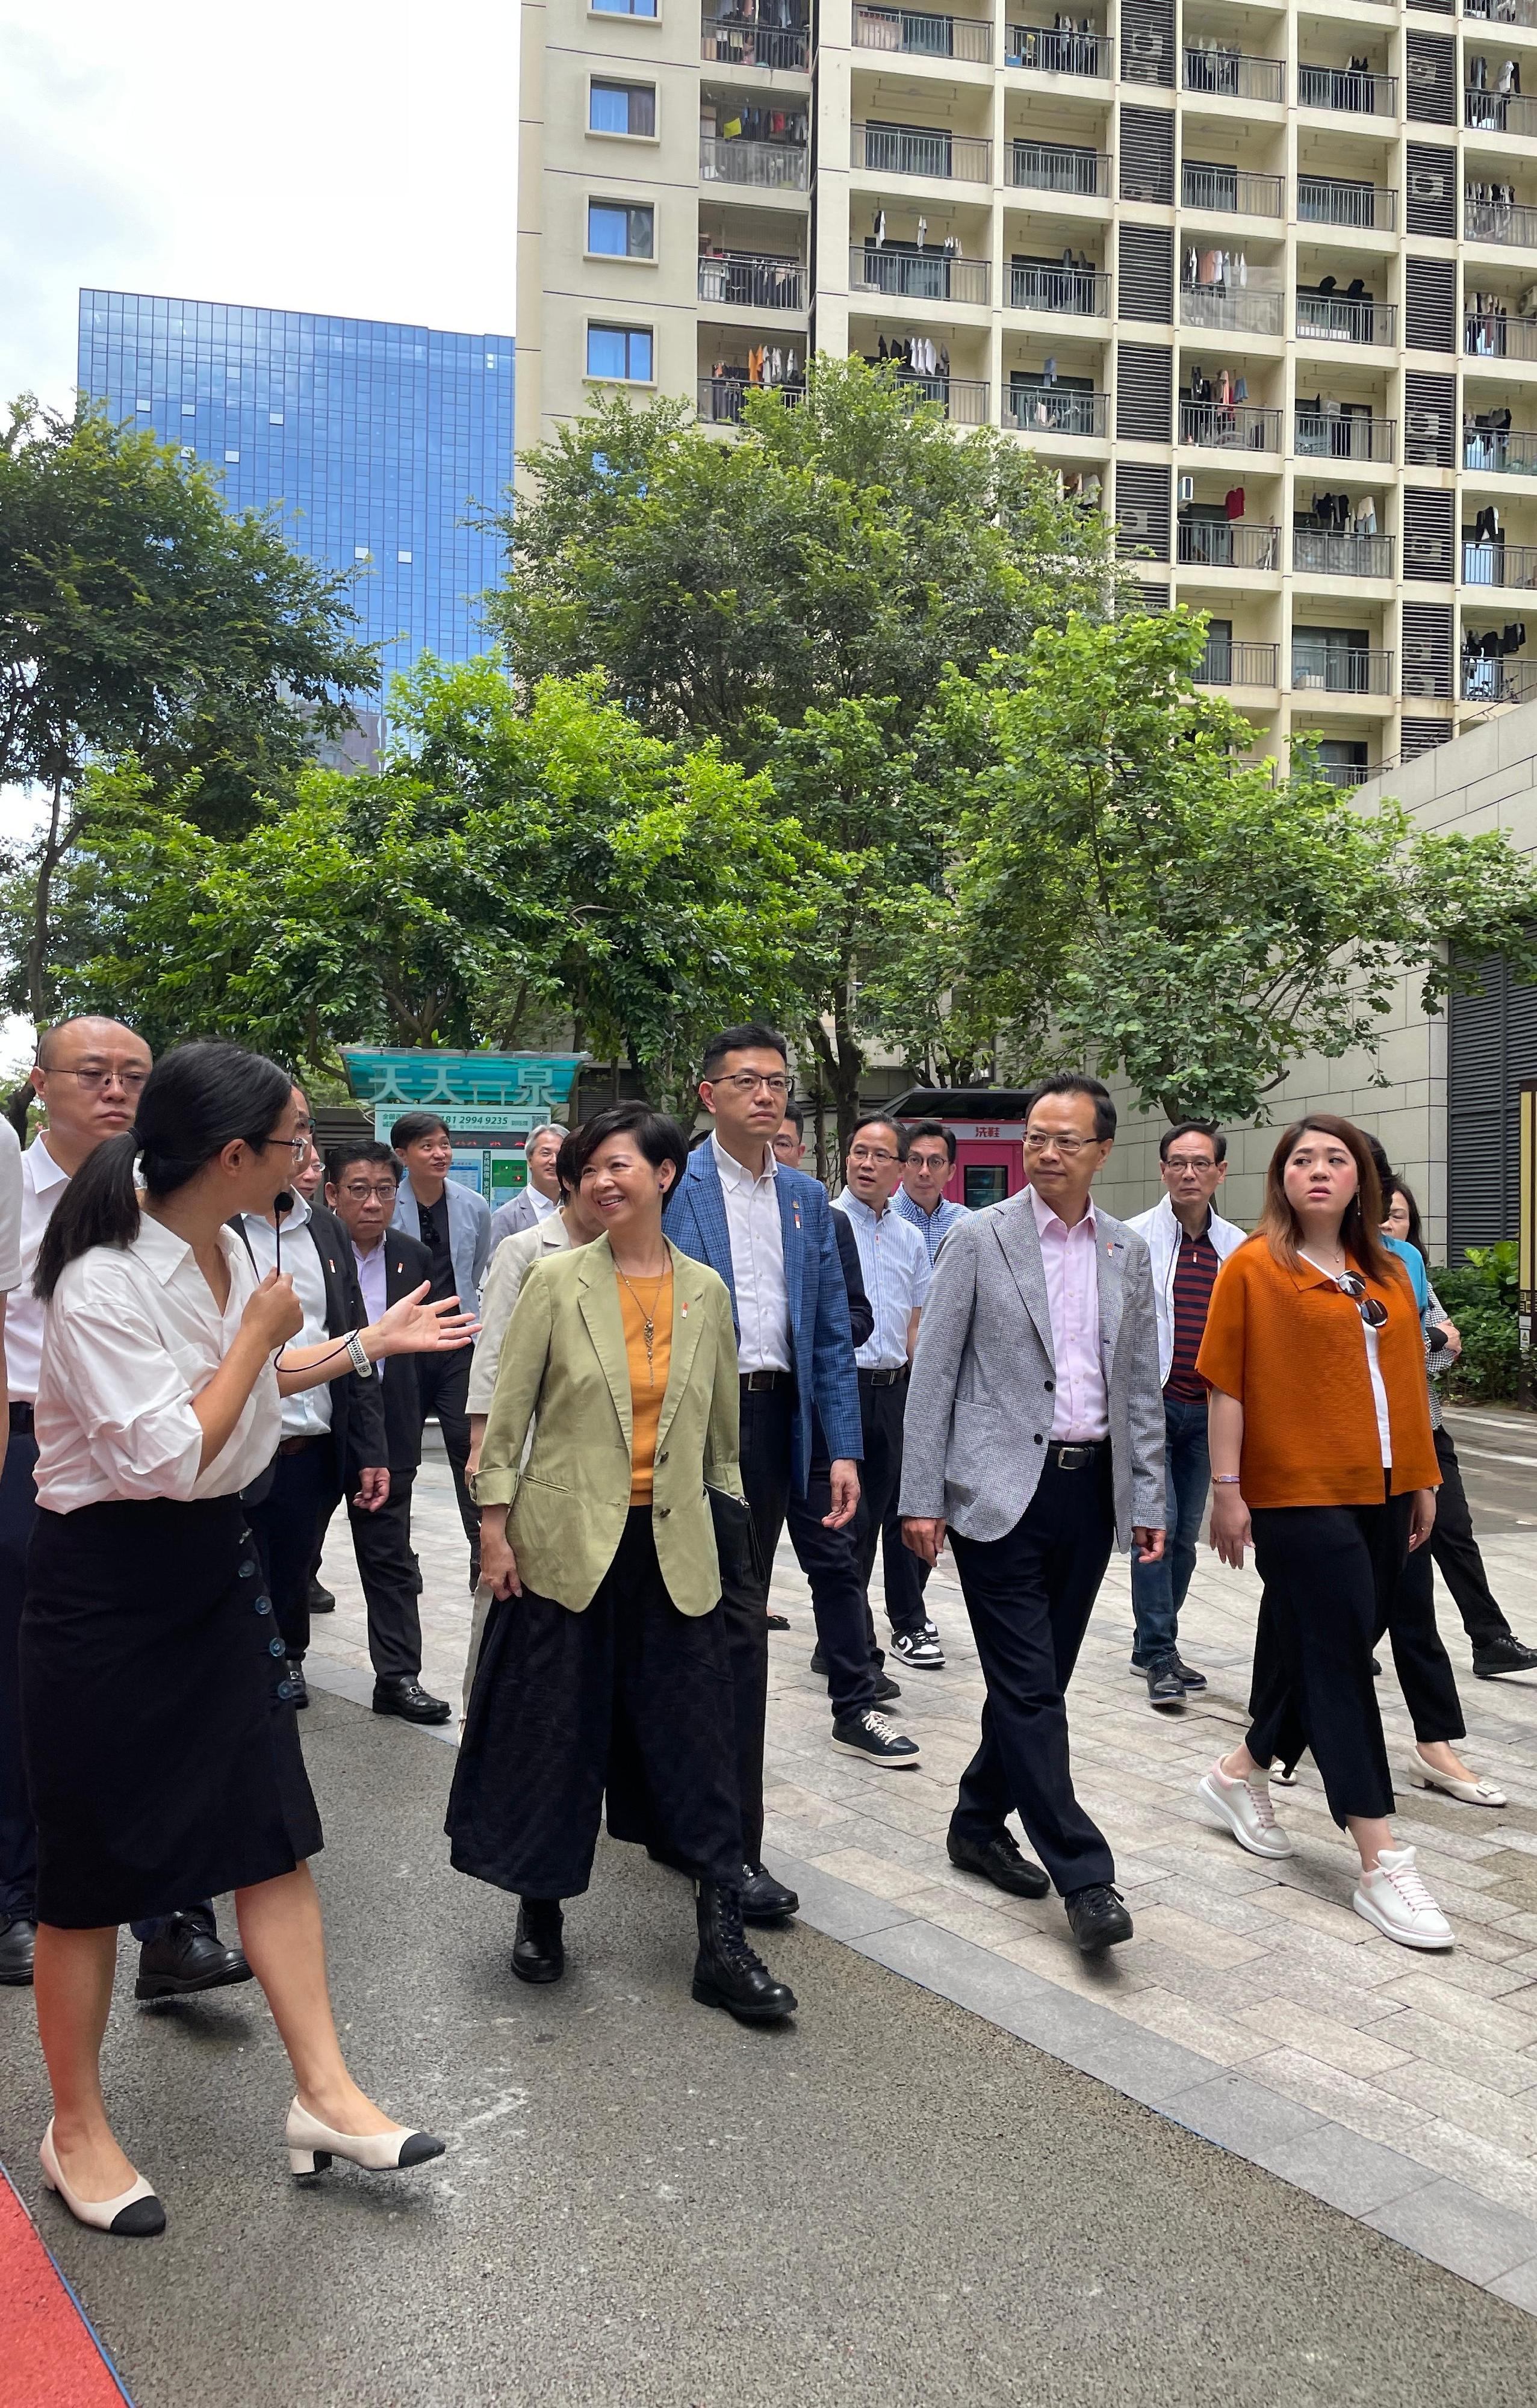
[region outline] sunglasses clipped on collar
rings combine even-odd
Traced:
[[[1359,1273],[1347,1270],[1336,1276],[1334,1283],[1337,1288],[1355,1302],[1364,1323],[1371,1328],[1379,1329],[1386,1325],[1388,1314],[1385,1305],[1368,1293],[1365,1282]]]

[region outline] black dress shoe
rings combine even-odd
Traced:
[[[1472,1668],[1475,1677],[1488,1679],[1509,1673],[1537,1670],[1537,1651],[1526,1645],[1508,1630],[1474,1647]]]
[[[1145,1669],[1149,1703],[1159,1712],[1183,1711],[1186,1693],[1185,1687],[1175,1667],[1175,1660],[1171,1656],[1154,1660]]]
[[[285,1677],[286,1694],[296,1710],[308,1708],[309,1699],[302,1660],[289,1658],[285,1665]]]
[[[334,1594],[327,1590],[317,1576],[311,1579],[307,1603],[307,1609],[310,1614],[333,1612],[336,1609],[336,1598]]]
[[[761,1865],[744,1864],[741,1876],[740,1902],[743,1921],[756,1925],[776,1924],[798,1913],[799,1901],[797,1894],[774,1877]]]
[[[723,2008],[742,2023],[781,2022],[796,2012],[797,2000],[789,1987],[773,1977],[745,1939],[740,1892],[713,1884],[700,1883],[697,1906],[699,1946],[692,1984],[692,1996],[697,2002]]]
[[[1045,1870],[1025,1856],[1006,1828],[984,1841],[970,1839],[951,1829],[947,1835],[947,1852],[950,1861],[958,1868],[975,1873],[1011,1895],[1033,1899],[1047,1895],[1051,1885]]]
[[[777,1610],[769,1609],[766,1616],[768,1627],[771,1631],[780,1631],[788,1630],[791,1627],[789,1617]]]
[[[1111,1945],[1129,1940],[1133,1935],[1132,1920],[1118,1892],[1107,1885],[1086,1886],[1066,1897],[1064,1905],[1081,1954],[1097,1955]]]
[[[1208,1685],[1207,1676],[1186,1664],[1175,1650],[1171,1654],[1170,1662],[1187,1693],[1198,1694],[1205,1691]]]
[[[0,1918],[0,1985],[20,1986],[30,1985],[33,1982],[36,1925],[29,1917],[18,1915]]]
[[[877,1670],[874,1676],[873,1700],[878,1706],[900,1698],[901,1691],[898,1684],[881,1670]]]
[[[177,1914],[168,1917],[160,1934],[141,1946],[134,1997],[142,2000],[185,1996],[251,1980],[251,1970],[240,1949],[226,1946],[200,1917],[192,1914]]]
[[[377,1678],[371,1705],[376,1713],[395,1715],[421,1725],[438,1725],[448,1720],[452,1710],[449,1702],[431,1697],[413,1675]]]
[[[549,1984],[557,1981],[564,1972],[563,1912],[559,1899],[521,1899],[510,1961],[513,1974],[528,1984]]]

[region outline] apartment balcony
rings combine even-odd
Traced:
[[[1181,521],[1177,527],[1176,559],[1179,566],[1199,568],[1272,571],[1280,568],[1282,530],[1278,525],[1241,520],[1205,521]]]
[[[1186,327],[1207,332],[1279,337],[1285,332],[1285,294],[1278,290],[1243,289],[1228,293],[1220,287],[1183,286],[1180,294],[1180,323]]]
[[[925,251],[916,253],[867,247],[851,247],[849,271],[851,298],[875,294],[893,300],[986,304],[989,296],[990,266],[987,261]]]
[[[1537,317],[1519,317],[1503,314],[1468,315],[1464,327],[1464,352],[1470,356],[1537,361]]]
[[[1537,433],[1527,431],[1506,431],[1463,428],[1463,468],[1497,474],[1537,475]]]
[[[1294,631],[1291,685],[1293,692],[1339,694],[1348,695],[1387,695],[1392,692],[1392,652],[1375,649],[1341,650],[1305,645]]]
[[[1278,452],[1281,446],[1281,409],[1255,406],[1198,403],[1181,399],[1178,439],[1181,445],[1210,449]]]
[[[898,391],[913,406],[924,402],[940,404],[950,422],[973,427],[989,423],[989,387],[986,380],[939,375],[930,377],[901,368],[897,373]]]
[[[1185,208],[1208,213],[1279,219],[1284,213],[1286,181],[1281,176],[1223,167],[1209,167],[1185,165],[1182,177],[1182,202]]]
[[[1392,75],[1314,65],[1298,64],[1298,106],[1339,112],[1376,115],[1392,118],[1397,116],[1397,78]]]
[[[1396,337],[1397,306],[1337,294],[1326,295],[1299,292],[1296,297],[1296,332],[1299,339],[1317,339],[1393,347]]]
[[[1076,147],[1040,144],[1017,139],[1009,144],[1004,159],[1006,181],[1011,187],[1043,191],[1078,197],[1103,197],[1112,194],[1110,155]]]
[[[1459,693],[1461,700],[1495,704],[1522,704],[1537,699],[1537,662],[1498,657],[1470,657],[1464,653],[1460,666]]]
[[[1299,176],[1297,190],[1299,222],[1356,229],[1389,232],[1397,228],[1397,191],[1330,179]]]
[[[1209,637],[1203,654],[1193,674],[1194,683],[1206,686],[1273,688],[1277,687],[1279,647],[1275,642],[1238,640]]]
[[[701,32],[701,59],[719,64],[763,70],[805,73],[809,71],[809,35],[806,28],[775,29],[750,23],[738,24],[721,21],[706,22]]]
[[[1013,308],[1103,318],[1109,314],[1109,276],[1105,271],[1047,268],[1029,265],[1015,265],[1011,268],[1010,306]]]
[[[1183,55],[1182,83],[1185,92],[1240,100],[1280,103],[1285,98],[1285,63],[1279,60],[1185,45]]]
[[[725,182],[755,189],[804,192],[808,189],[808,151],[806,146],[706,136],[700,137],[700,180]]]
[[[1330,533],[1315,529],[1295,528],[1293,547],[1293,568],[1296,573],[1317,576],[1369,578],[1390,578],[1393,573],[1393,539],[1389,537]]]
[[[806,306],[806,271],[804,266],[752,252],[727,251],[699,257],[697,265],[697,295],[702,302],[755,309],[803,311]]]
[[[1467,19],[1501,25],[1537,26],[1537,0],[1463,0],[1462,13]]]
[[[987,64],[992,58],[992,24],[984,20],[855,5],[853,13],[853,40],[855,47],[924,58]]]
[[[1463,239],[1507,246],[1537,249],[1537,208],[1509,203],[1475,200],[1470,197],[1464,200]]]
[[[914,129],[857,123],[853,129],[855,162],[871,172],[916,177],[927,181],[953,180],[991,184],[991,139],[953,134],[946,129]]]
[[[744,378],[713,377],[705,376],[697,380],[697,412],[699,420],[711,423],[739,423],[742,421],[744,401],[748,395],[767,392],[786,407],[797,407],[803,397],[803,386],[750,384]]]
[[[1003,393],[1004,426],[1027,436],[1048,435],[1084,439],[1105,439],[1108,429],[1108,396],[1104,394],[1074,392],[1042,384],[1008,386]]]
[[[1028,72],[1109,79],[1113,73],[1113,45],[1109,38],[1097,33],[1085,33],[1018,24],[1006,27],[1005,65]]]
[[[1488,90],[1466,89],[1464,95],[1464,122],[1469,128],[1514,136],[1528,139],[1537,136],[1537,98],[1517,94],[1502,95]]]
[[[1390,466],[1397,461],[1397,421],[1375,416],[1348,416],[1341,412],[1314,412],[1298,409],[1294,422],[1294,451],[1299,458],[1357,462]]]
[[[1466,586],[1499,587],[1530,590],[1537,586],[1537,546],[1497,541],[1478,543],[1464,540],[1461,547],[1461,582]]]
[[[1378,773],[1379,765],[1314,761],[1309,766],[1310,775],[1339,791],[1351,791],[1362,785]]]

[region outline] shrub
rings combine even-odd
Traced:
[[[1492,1403],[1515,1398],[1520,1357],[1516,1304],[1518,1258],[1516,1243],[1507,1240],[1488,1248],[1470,1248],[1462,1264],[1431,1271],[1432,1287],[1459,1329],[1463,1343],[1462,1355],[1439,1383],[1444,1398]]]

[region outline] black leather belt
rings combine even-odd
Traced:
[[[861,1369],[856,1372],[860,1387],[880,1388],[894,1386],[906,1377],[908,1368],[904,1365],[897,1368]]]
[[[292,1456],[309,1448],[324,1442],[328,1434],[317,1434],[290,1437],[280,1441],[278,1454],[282,1456]]]
[[[35,1408],[31,1401],[12,1401],[9,1405],[9,1429],[11,1433],[32,1433],[35,1426]]]
[[[1091,1467],[1103,1455],[1109,1445],[1109,1440],[1092,1441],[1051,1441],[1047,1451],[1060,1469],[1070,1471]]]
[[[789,1371],[763,1369],[740,1373],[740,1384],[744,1394],[793,1386],[795,1375]]]

